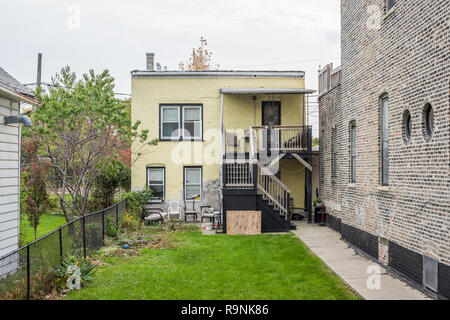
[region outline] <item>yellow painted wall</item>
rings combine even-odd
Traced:
[[[281,181],[288,187],[291,192],[291,197],[294,198],[294,207],[304,208],[305,206],[305,168],[298,160],[294,159],[282,159],[279,164],[279,166],[281,173]]]
[[[160,141],[157,146],[147,147],[141,150],[142,156],[132,155],[132,189],[142,189],[146,184],[146,166],[164,166],[166,170],[166,199],[182,199],[183,183],[183,166],[203,166],[203,183],[220,178],[220,88],[304,88],[304,80],[298,79],[250,78],[246,79],[228,78],[203,79],[181,78],[140,78],[132,80],[132,122],[141,121],[141,129],[150,129],[150,139],[159,139],[159,120],[160,104],[203,104],[203,132],[205,142],[174,142]],[[267,95],[258,95],[255,103],[251,95],[240,96],[234,95],[224,95],[224,128],[229,129],[247,129],[253,125],[261,125],[261,109],[262,101],[269,99]],[[282,119],[282,125],[299,125],[304,123],[303,96],[299,95],[271,95],[270,100],[281,101]],[[176,151],[186,147],[188,161],[177,163],[180,157],[176,155]],[[208,157],[212,159],[211,163],[205,163],[205,155],[213,155]],[[139,147],[137,142],[133,147],[134,150]],[[304,187],[304,180],[300,180],[300,184]],[[211,130],[213,129],[212,135],[207,135]]]

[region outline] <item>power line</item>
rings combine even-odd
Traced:
[[[73,89],[75,88],[70,88],[62,86],[57,86],[53,84],[42,82],[41,84],[51,87],[57,88],[55,87],[61,87],[65,89]],[[116,95],[131,96],[131,94],[115,92],[113,93]],[[27,84],[24,84],[24,86],[35,86],[38,84],[36,83],[31,83]]]

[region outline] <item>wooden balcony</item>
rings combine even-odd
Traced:
[[[259,153],[277,153],[282,154],[312,152],[312,126],[275,126],[271,127],[265,126],[254,126],[239,136],[235,131],[226,131],[224,139],[225,143],[225,154],[237,154],[249,153],[252,158],[257,159]]]

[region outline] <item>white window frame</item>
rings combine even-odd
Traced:
[[[203,122],[202,107],[199,105],[186,105],[181,107],[182,117],[181,116],[182,134],[183,140],[201,140],[202,138],[203,126]],[[200,119],[192,122],[200,122],[200,135],[198,136],[192,136],[186,137],[185,134],[186,133],[185,128],[185,110],[187,109],[198,109],[199,111]]]
[[[166,173],[166,169],[163,167],[147,167],[147,187],[150,188],[150,171],[153,170],[162,170],[163,176],[162,184],[163,190],[163,199],[161,200],[154,198],[153,197],[149,199],[149,202],[152,203],[164,203],[166,194],[165,193]],[[154,185],[161,185],[159,184],[151,184]]]
[[[161,115],[160,128],[161,132],[160,134],[162,139],[167,140],[179,140],[181,135],[180,130],[180,117],[179,106],[162,106],[161,109]],[[164,110],[166,110],[167,109],[176,109],[177,111],[177,118],[178,128],[176,132],[179,134],[176,136],[173,135],[169,137],[164,136],[164,123],[176,123],[173,121],[165,121],[164,118]]]
[[[160,139],[164,141],[172,140],[173,141],[201,141],[203,138],[203,104],[182,105],[184,104],[174,105],[168,105],[160,104]],[[185,109],[198,109],[199,111],[200,119],[193,122],[200,122],[200,132],[199,136],[192,137],[186,135],[184,118],[185,118]],[[164,121],[164,109],[177,109],[177,118],[178,128],[177,135],[168,137],[169,136],[164,136],[164,123],[174,123],[174,121]]]
[[[188,185],[186,180],[187,178],[186,170],[190,170],[195,169],[199,170],[200,176],[200,185],[199,183],[200,189],[200,199],[195,201],[202,201],[203,197],[202,196],[202,191],[203,183],[202,179],[203,175],[203,168],[201,167],[184,167],[184,197],[185,201],[194,201],[190,199],[187,199],[186,197],[186,193],[187,187]],[[190,186],[194,185],[196,186],[199,184],[189,184]]]

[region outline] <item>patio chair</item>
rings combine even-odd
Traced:
[[[192,200],[192,208],[190,205],[188,209],[188,204],[186,199],[184,197],[184,216],[185,222],[187,222],[187,218],[188,216],[192,216],[193,222],[197,222],[197,212],[195,208],[195,200],[198,196],[198,195],[188,199],[191,200]]]
[[[207,219],[214,224],[216,230],[218,230],[221,226],[221,216],[220,211],[215,211],[213,210],[215,209],[208,205],[200,206],[201,210],[201,222],[203,223],[205,219]]]
[[[144,206],[142,206],[142,219],[150,225],[150,224],[160,222],[158,221],[164,222],[165,216],[166,218],[169,214],[165,212],[160,208],[155,208]]]
[[[179,219],[181,216],[181,208],[180,203],[178,200],[174,200],[169,202],[168,211],[168,220],[177,219]]]

